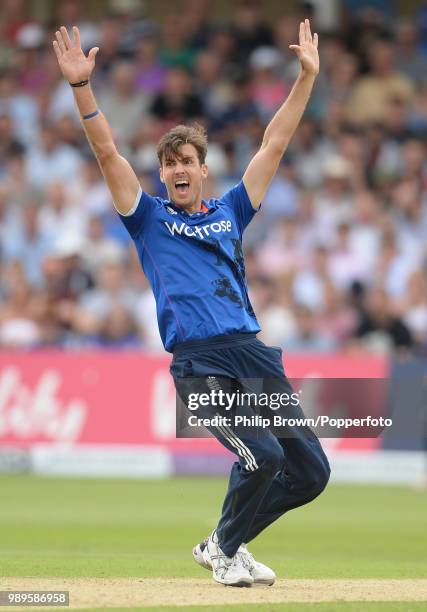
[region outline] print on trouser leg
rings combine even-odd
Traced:
[[[242,441],[254,456],[257,464],[257,469],[250,471],[242,460],[233,464],[230,476],[228,489],[222,509],[222,515],[218,524],[217,532],[221,547],[228,556],[234,555],[241,543],[247,541],[246,536],[263,500],[270,489],[275,476],[282,470],[284,462],[284,455],[283,450],[277,440],[271,433],[268,437],[264,432],[260,438],[251,437]]]

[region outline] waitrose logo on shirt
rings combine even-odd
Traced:
[[[166,221],[164,223],[172,236],[179,235],[179,236],[184,235],[188,237],[198,237],[202,239],[209,236],[213,233],[232,232],[232,224],[231,220],[222,220],[222,221],[211,223],[200,227],[198,226],[188,226],[185,222],[177,223],[175,222],[171,224]]]

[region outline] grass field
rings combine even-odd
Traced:
[[[426,537],[427,497],[425,492],[399,487],[330,486],[318,500],[285,516],[258,538],[250,547],[253,553],[275,569],[280,583],[268,589],[227,589],[213,583],[208,573],[192,561],[191,546],[207,535],[215,524],[226,485],[224,478],[179,478],[158,481],[57,479],[4,475],[0,477],[0,538],[1,588],[70,588],[72,605],[76,601],[79,608],[90,602],[91,609],[176,610],[178,606],[190,610],[263,610],[312,611],[394,610],[405,611],[426,609],[427,581],[416,580],[427,578]],[[171,592],[173,607],[165,598],[164,607],[151,607],[167,589]],[[191,605],[200,602],[197,593],[202,595],[209,606]],[[304,597],[291,603],[293,590]],[[396,601],[368,601],[381,592],[379,599],[391,599]],[[140,589],[140,599],[131,596]],[[323,596],[316,601],[317,591]],[[359,599],[355,603],[344,599]]]

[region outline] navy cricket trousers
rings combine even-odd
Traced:
[[[233,465],[217,531],[220,546],[226,555],[232,557],[242,543],[248,543],[264,529],[287,511],[310,502],[322,492],[328,481],[330,473],[329,463],[317,437],[308,426],[265,429],[261,427],[252,426],[243,432],[232,424],[228,426],[208,427],[212,434],[229,450],[239,457]],[[254,334],[241,333],[177,345],[171,366],[171,371],[179,397],[186,404],[190,393],[208,392],[214,384],[227,391],[238,389],[265,394],[292,394],[293,390],[283,371],[281,348],[265,346]],[[291,418],[304,418],[300,404],[293,402],[272,412],[268,406],[262,409],[265,416],[277,414]],[[225,414],[216,407],[208,406],[198,411],[198,416],[211,417],[217,414]],[[248,416],[259,414],[259,408],[248,405],[241,409]]]

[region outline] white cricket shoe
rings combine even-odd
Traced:
[[[275,572],[267,566],[255,560],[252,554],[247,549],[246,545],[242,544],[239,548],[237,554],[241,556],[243,565],[248,569],[256,584],[262,584],[268,586],[270,586],[274,584],[276,577]]]
[[[194,560],[202,567],[208,570],[212,571],[212,566],[209,560],[205,561],[203,554],[208,542],[208,538],[207,538],[193,548],[192,552]]]
[[[251,553],[247,549],[246,545],[242,544],[239,548],[237,554],[241,556],[243,564],[248,568],[250,573],[254,580],[254,584],[268,585],[268,586],[272,585],[275,581],[276,576],[273,570],[261,563],[256,561]],[[208,538],[196,545],[193,549],[193,558],[199,565],[208,570],[212,570],[212,565],[208,556],[205,557],[204,552],[207,546]]]
[[[225,555],[218,543],[216,531],[208,538],[206,545],[203,551],[203,556],[206,566],[210,563],[213,573],[213,579],[218,582],[227,586],[242,587],[249,587],[253,584],[254,580],[245,564],[241,555],[237,553],[231,558]]]

